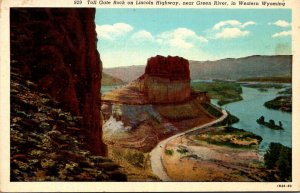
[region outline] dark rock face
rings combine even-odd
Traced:
[[[191,97],[190,76],[189,63],[186,59],[176,56],[176,57],[167,56],[169,57],[157,56],[149,59],[146,68],[145,72],[143,76],[139,78],[139,87],[140,91],[144,93],[148,100],[152,103],[174,103],[183,102]]]
[[[102,134],[100,108],[100,86],[102,66],[96,47],[97,40],[96,36],[94,19],[95,9],[88,9],[84,8],[76,9],[67,8],[61,9],[51,8],[47,9],[33,8],[12,8],[10,13],[11,31],[11,67],[17,69],[19,73],[23,75],[38,85],[39,90],[45,93],[49,93],[53,98],[57,100],[64,109],[71,111],[73,115],[83,116],[82,123],[86,135],[89,140],[90,150],[94,153],[101,154],[105,154],[105,147],[102,141]]]

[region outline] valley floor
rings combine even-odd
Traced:
[[[112,109],[119,108],[121,112],[126,112],[121,118],[117,118],[111,115],[107,117],[106,121],[104,124],[104,142],[108,145],[109,153],[109,157],[114,161],[124,167],[130,181],[137,181],[160,180],[152,172],[149,152],[161,141],[169,137],[187,130],[198,125],[202,125],[211,122],[215,118],[206,112],[203,107],[199,106],[200,111],[195,113],[194,117],[187,120],[185,119],[181,120],[178,118],[171,120],[172,114],[180,108],[182,112],[186,108],[192,107],[196,101],[193,101],[188,104],[175,106],[171,111],[169,106],[137,105],[113,105]]]
[[[152,172],[149,153],[159,142],[176,134],[181,133],[191,128],[208,123],[216,119],[214,116],[208,113],[197,98],[192,99],[184,103],[176,104],[150,104],[136,88],[133,83],[105,94],[101,99],[105,102],[102,106],[102,110],[105,122],[103,128],[105,142],[108,146],[109,153],[109,157],[114,161],[121,165],[127,173],[128,180],[133,181],[137,181],[160,180]]]
[[[261,167],[263,163],[259,155],[257,150],[253,149],[251,150],[247,149],[235,148],[217,145],[209,144],[205,142],[196,140],[194,139],[193,135],[183,135],[171,141],[166,145],[165,149],[174,152],[171,156],[165,153],[162,156],[164,166],[169,177],[174,181],[225,181],[229,182],[244,181],[263,181],[261,174]],[[210,129],[216,129],[214,128],[209,128],[201,131],[203,133]]]
[[[264,181],[264,174],[262,170],[263,163],[258,153],[258,146],[259,142],[251,137],[244,140],[237,140],[245,146],[253,142],[255,146],[250,148],[238,148],[205,142],[195,138],[201,134],[210,135],[209,132],[218,130],[222,127],[210,127],[214,124],[221,121],[226,118],[227,114],[224,110],[219,118],[212,115],[214,107],[207,103],[204,104],[195,99],[179,104],[166,104],[162,105],[147,104],[143,104],[143,98],[139,97],[140,93],[136,91],[133,85],[129,85],[106,94],[103,98],[105,102],[102,107],[105,122],[103,129],[105,142],[108,146],[109,156],[112,160],[122,166],[124,171],[127,175],[129,181],[241,181]],[[225,136],[236,144],[236,140],[243,136],[238,133],[234,135]],[[133,105],[133,101],[138,102]],[[131,103],[126,102],[129,99]],[[248,136],[248,133],[242,135]]]

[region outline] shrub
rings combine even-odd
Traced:
[[[271,119],[270,121],[269,119],[269,123],[272,125],[270,126],[273,126],[275,125],[275,121]]]
[[[180,148],[176,150],[178,152],[182,154],[184,154],[188,152],[188,150],[184,148],[180,147]]]
[[[208,103],[205,103],[201,104],[202,106],[208,113],[217,118],[221,117],[223,115],[221,111],[212,105]]]
[[[214,125],[215,126],[225,126],[225,125],[229,126],[234,124],[238,122],[239,122],[239,118],[238,118],[230,113],[228,112],[227,111],[228,115],[223,121],[222,121]]]
[[[173,150],[165,149],[165,154],[168,155],[173,155]]]
[[[125,156],[126,160],[127,159],[129,163],[137,167],[141,167],[141,169],[144,165],[144,161],[145,157],[143,153],[141,152],[127,152],[127,154]]]

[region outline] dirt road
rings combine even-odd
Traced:
[[[179,133],[168,138],[160,142],[150,153],[150,157],[151,165],[153,173],[159,177],[162,181],[172,181],[172,180],[167,174],[165,170],[164,166],[162,162],[162,154],[164,153],[165,149],[165,147],[169,141],[170,141],[186,134],[190,132],[192,132],[212,125],[222,121],[228,116],[227,112],[224,110],[222,110],[223,115],[219,118],[218,119],[203,125],[195,127],[189,130]]]

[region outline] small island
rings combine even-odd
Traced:
[[[279,125],[276,125],[274,120],[270,119],[272,120],[269,120],[269,122],[266,122],[264,116],[261,116],[260,118],[256,120],[258,124],[263,125],[271,129],[278,130],[283,130],[284,128],[282,127],[282,123],[283,122],[279,121]]]
[[[272,100],[268,101],[264,103],[264,106],[270,109],[280,110],[283,111],[288,112],[292,112],[292,97],[287,95],[288,96],[279,96]]]

